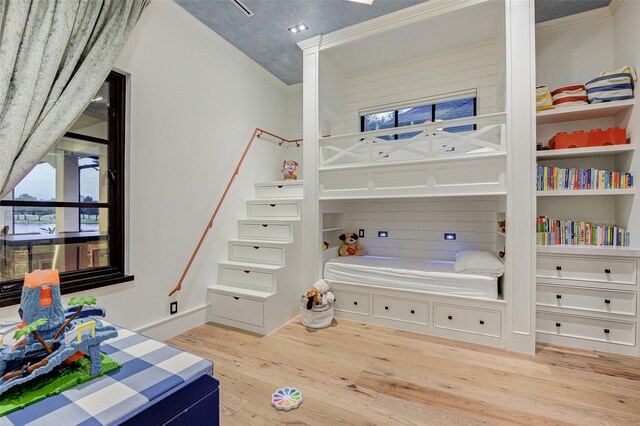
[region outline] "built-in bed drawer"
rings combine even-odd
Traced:
[[[335,311],[340,311],[365,315],[370,315],[370,295],[361,293],[333,289],[331,290],[335,297],[333,307]]]
[[[420,324],[428,325],[429,321],[429,313],[428,302],[384,296],[373,294],[373,316],[375,317],[395,320]]]
[[[439,328],[448,329],[465,332],[495,337],[501,337],[501,312],[497,311],[445,304],[438,303],[434,303],[434,327]]]

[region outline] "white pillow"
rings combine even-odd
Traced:
[[[454,271],[462,273],[466,273],[483,274],[498,277],[503,275],[504,271],[504,264],[501,259],[491,252],[483,251],[460,251],[455,256]]]

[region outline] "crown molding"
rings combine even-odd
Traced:
[[[492,0],[430,0],[430,1],[410,7],[366,21],[329,33],[323,35],[319,41],[319,50],[324,50],[342,45],[399,27],[431,18],[471,6],[490,2]],[[299,43],[302,49],[304,41]]]
[[[261,76],[279,88],[286,90],[288,85],[274,75],[243,52],[214,31],[184,9],[172,0],[154,0],[149,4],[159,6],[199,32],[211,41],[217,44],[241,62],[249,66]]]
[[[305,50],[309,48],[317,47],[320,45],[323,35],[317,35],[310,38],[301,41],[296,44],[303,50]]]
[[[608,7],[612,15],[615,14],[615,13],[618,8],[623,2],[625,0],[611,0],[610,5],[609,3]]]
[[[612,12],[610,8],[610,5],[600,8],[552,20],[539,23],[535,25],[536,33],[539,33],[554,30],[570,26],[610,17],[612,16]]]

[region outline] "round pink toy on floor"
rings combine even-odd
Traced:
[[[289,411],[298,407],[302,402],[302,394],[297,388],[291,387],[285,387],[277,390],[272,394],[272,398],[271,402],[274,407],[279,410]]]

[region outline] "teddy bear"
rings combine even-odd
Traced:
[[[335,300],[335,296],[329,291],[330,287],[327,281],[323,279],[318,281],[306,292],[305,297],[307,300],[307,309],[310,310],[315,308],[326,303],[331,305]]]
[[[361,256],[365,254],[364,248],[359,245],[358,240],[358,234],[349,232],[351,233],[340,234],[339,238],[342,242],[339,252],[339,256],[347,256],[352,255]]]
[[[504,233],[506,230],[506,222],[505,220],[501,220],[499,221],[498,222],[498,227],[500,230],[500,231]]]
[[[287,179],[297,180],[299,163],[293,160],[284,160],[282,164],[281,172],[283,173],[283,180],[289,180]]]

